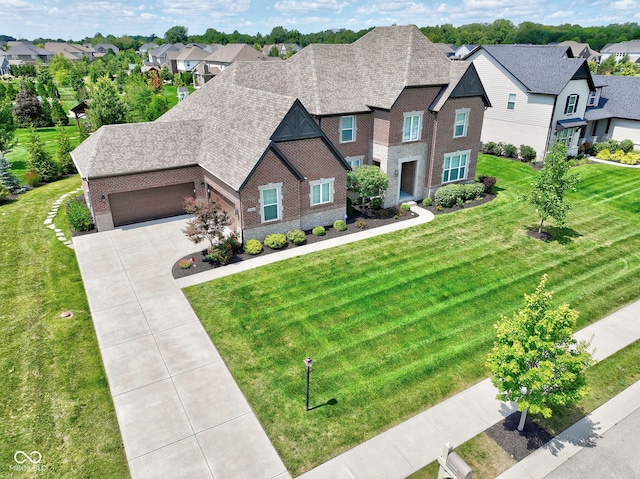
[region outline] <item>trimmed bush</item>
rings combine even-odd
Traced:
[[[370,199],[370,207],[375,210],[378,210],[382,208],[383,204],[383,199],[380,197],[375,197]]]
[[[286,236],[284,234],[276,233],[274,234],[270,234],[265,237],[264,244],[272,249],[279,249],[285,246],[287,242]]]
[[[501,156],[502,152],[502,145],[499,143],[497,143],[490,141],[491,142],[483,143],[480,148],[481,153],[487,154],[495,156]]]
[[[484,187],[484,193],[487,194],[491,194],[492,192],[493,187],[496,183],[497,179],[493,176],[481,175],[478,179],[478,180]]]
[[[620,149],[624,151],[625,153],[629,153],[633,151],[634,147],[634,142],[628,139],[627,139],[622,141],[621,141],[619,145]]]
[[[288,240],[295,245],[299,245],[303,244],[306,240],[306,236],[304,232],[302,230],[296,229],[298,230],[290,230],[286,235]]]
[[[535,150],[530,146],[526,145],[521,145],[520,148],[520,157],[522,161],[527,162],[532,162],[536,160],[537,154]]]
[[[347,230],[347,225],[345,221],[343,220],[336,220],[333,225],[334,229],[341,232]]]
[[[422,200],[422,205],[425,206],[431,206],[432,204],[432,199],[429,197],[427,197]]]
[[[232,250],[232,252],[237,252],[241,250],[242,246],[240,242],[239,242],[235,233],[232,233],[232,234],[219,243],[226,246]]]
[[[353,216],[354,212],[354,210],[353,203],[350,197],[347,197],[347,214],[349,217]]]
[[[75,199],[68,202],[66,206],[67,218],[71,229],[76,232],[83,231],[90,231],[93,227],[92,219],[90,212],[83,202]]]
[[[512,144],[506,144],[502,145],[502,155],[509,158],[518,158],[518,150],[516,146]]]
[[[260,241],[255,239],[253,239],[245,242],[243,248],[246,254],[255,255],[259,254],[262,250],[262,245]]]
[[[437,206],[448,207],[453,207],[459,197],[461,200],[464,196],[464,186],[457,184],[450,184],[445,186],[444,186],[437,189],[434,195],[434,201]]]
[[[222,266],[228,264],[233,254],[233,250],[232,243],[228,242],[224,242],[218,244],[213,247],[210,247],[207,251],[206,259],[211,262],[218,265]]]
[[[611,160],[611,158],[612,154],[611,154],[610,150],[606,149],[602,149],[597,153],[596,158],[604,160]]]
[[[410,211],[411,207],[409,204],[404,203],[399,207],[405,212],[406,212]]]
[[[462,185],[464,192],[463,200],[473,200],[477,197],[484,195],[484,185],[481,183],[471,183]]]
[[[312,234],[316,236],[324,236],[326,233],[326,231],[324,227],[322,226],[317,226],[312,229]]]
[[[609,152],[614,152],[620,149],[620,145],[617,140],[610,139],[605,141],[596,143],[593,147],[594,152],[595,151],[596,155],[605,149],[611,151]]]
[[[187,269],[193,266],[193,261],[192,263],[191,259],[182,259],[181,261],[180,259],[179,265],[181,269]]]

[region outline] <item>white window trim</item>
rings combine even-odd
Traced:
[[[334,186],[335,178],[320,178],[322,179],[311,181],[309,183],[309,198],[311,206],[315,206],[333,203],[334,199]],[[329,199],[326,201],[321,201],[317,203],[313,203],[313,186],[320,186],[329,183]]]
[[[556,142],[562,142],[567,148],[571,148],[576,131],[576,128],[568,128],[557,132],[556,137]],[[564,133],[567,132],[567,134]]]
[[[470,156],[472,150],[465,150],[463,151],[459,151],[447,153],[445,154],[443,159],[442,178],[442,184],[452,183],[457,181],[466,180],[469,172]],[[445,174],[445,170],[444,166],[448,157],[459,156],[457,155],[463,156],[461,155],[466,155],[465,166],[465,173],[464,177],[460,177],[454,180],[449,180],[445,182],[444,180]],[[451,168],[448,169],[451,170]]]
[[[364,161],[364,155],[360,155],[362,156],[345,157],[345,161],[350,165],[352,169],[359,166],[362,166]],[[357,162],[359,164],[355,165],[354,164],[352,164]]]
[[[423,116],[424,112],[420,111],[414,111],[412,112],[405,112],[403,116],[402,135],[402,142],[420,141],[421,139],[422,126]],[[407,140],[405,137],[405,125],[407,117],[418,117],[418,121],[417,136],[416,138],[411,138],[411,127],[409,133],[409,137]]]
[[[339,130],[339,143],[350,143],[356,141],[356,115],[348,115],[340,117]],[[342,120],[346,118],[352,118],[352,128],[343,128],[342,124]],[[343,137],[342,133],[347,130],[352,130],[352,139],[343,141]]]
[[[510,93],[508,94],[507,105],[507,110],[515,110],[517,95],[516,93]],[[513,108],[509,108],[510,103],[511,104],[513,105]],[[511,98],[513,95],[513,99],[511,102]]]
[[[282,182],[278,183],[270,183],[266,185],[262,185],[258,187],[260,194],[259,202],[260,206],[260,211],[261,223],[267,223],[272,222],[279,221],[283,218],[282,199]],[[276,218],[268,220],[265,220],[264,215],[263,191],[273,189],[277,189],[277,208],[278,214]]]
[[[596,91],[591,91],[589,95],[587,101],[587,106],[591,107],[596,105],[596,101],[598,96],[598,92]]]
[[[463,108],[455,110],[453,135],[453,138],[459,138],[466,137],[468,128],[470,108]],[[459,125],[457,121],[457,115],[464,113],[465,116],[463,126],[463,131],[461,135],[456,135],[456,130]]]

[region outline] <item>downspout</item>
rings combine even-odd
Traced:
[[[433,167],[435,159],[435,150],[437,130],[437,112],[432,112],[433,124],[431,143],[431,149],[429,161],[429,168],[427,188],[427,195],[431,198],[432,192],[432,183]]]

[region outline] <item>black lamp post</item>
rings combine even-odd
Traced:
[[[306,410],[308,411],[310,410],[309,405],[309,391],[310,375],[310,371],[313,364],[313,360],[309,357],[308,357],[303,361],[306,367]]]

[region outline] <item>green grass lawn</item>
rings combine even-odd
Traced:
[[[42,224],[53,202],[62,194],[77,188],[81,183],[77,176],[34,189],[10,203],[0,204],[0,338],[0,372],[0,413],[2,428],[0,432],[0,477],[95,478],[128,478],[127,462],[87,302],[74,252],[57,240],[55,234]],[[9,471],[15,452],[36,450],[42,454],[41,471]],[[60,319],[60,313],[69,310],[75,314],[71,319]],[[55,222],[60,223],[61,211]]]
[[[24,173],[28,172],[27,163],[27,146],[30,129],[26,128],[17,128],[16,133],[17,145],[6,155],[6,159],[12,164],[12,171],[22,179]],[[45,150],[54,155],[57,147],[57,132],[55,127],[49,127],[47,128],[38,128],[36,129],[44,145]],[[74,123],[64,127],[66,133],[70,140],[73,147],[77,146],[79,139],[79,133]]]
[[[72,87],[68,86],[58,86],[58,91],[60,95],[60,99],[64,106],[66,112],[68,112],[71,108],[75,107],[79,103],[76,98],[76,92]]]
[[[162,95],[167,101],[169,108],[171,108],[178,103],[177,91],[177,87],[170,85],[165,85],[163,89]],[[193,93],[196,89],[189,85],[188,88],[189,94]]]
[[[486,377],[485,359],[494,339],[493,325],[502,314],[508,315],[522,305],[523,295],[534,290],[544,272],[549,274],[548,286],[558,303],[567,302],[580,311],[580,328],[640,296],[640,201],[640,171],[603,165],[586,165],[575,169],[583,177],[577,192],[568,196],[574,207],[565,229],[549,228],[556,239],[546,244],[528,237],[524,231],[538,222],[532,208],[518,200],[536,173],[526,164],[480,155],[477,173],[498,176],[499,196],[484,206],[437,217],[432,223],[286,261],[186,289],[187,296],[290,471],[296,475],[315,466],[427,408]],[[314,359],[310,402],[319,407],[309,413],[304,411],[304,369],[302,361],[308,355]]]

